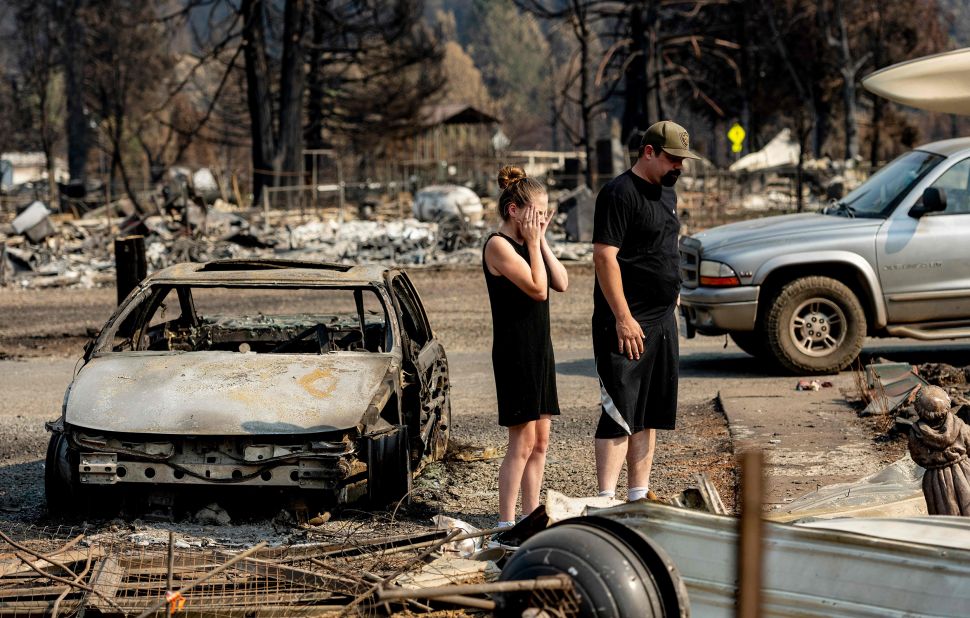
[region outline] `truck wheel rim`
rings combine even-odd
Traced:
[[[828,356],[837,350],[845,340],[846,332],[846,318],[844,312],[836,303],[824,298],[812,298],[799,305],[794,312],[789,327],[789,333],[795,346],[801,353],[814,357]]]

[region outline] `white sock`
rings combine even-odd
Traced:
[[[631,502],[645,498],[648,492],[648,487],[629,487],[628,490],[628,502]]]
[[[598,497],[602,497],[615,498],[615,490],[602,490],[598,492]]]
[[[509,528],[514,526],[516,522],[514,521],[499,521],[497,524],[496,528]]]

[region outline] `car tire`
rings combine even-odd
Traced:
[[[799,374],[819,374],[836,373],[850,366],[862,349],[867,330],[865,313],[856,295],[842,282],[828,277],[814,276],[798,279],[784,286],[772,302],[766,317],[767,341],[773,355],[787,370]]]
[[[63,432],[53,432],[48,445],[45,461],[45,495],[48,512],[53,515],[61,515],[76,510],[78,493],[77,479],[75,471],[76,467],[72,468],[67,438]]]
[[[763,329],[749,332],[734,332],[730,333],[731,340],[744,352],[758,359],[772,359],[773,355]]]

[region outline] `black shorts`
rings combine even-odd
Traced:
[[[639,359],[631,360],[625,355],[619,353],[615,324],[594,324],[593,335],[595,362],[601,389],[601,417],[595,433],[595,438],[612,438],[628,436],[646,429],[674,429],[677,409],[679,352],[678,329],[675,314],[671,312],[657,321],[640,324],[645,336],[644,350]]]

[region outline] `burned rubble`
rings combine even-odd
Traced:
[[[0,533],[0,590],[4,614],[29,616],[95,613],[129,616],[182,615],[369,615],[401,612],[425,613],[449,608],[477,612],[495,610],[496,600],[523,595],[530,606],[556,611],[577,606],[569,578],[553,577],[511,582],[497,581],[506,552],[486,547],[488,537],[496,531],[461,527],[454,522],[439,519],[429,524],[397,521],[364,522],[349,520],[326,526],[303,525],[300,535],[273,539],[221,539],[123,523],[99,532],[83,528],[16,529]]]
[[[376,216],[372,210],[347,209],[310,212],[301,210],[242,209],[217,197],[210,205],[201,200],[167,201],[159,195],[154,208],[134,206],[127,198],[89,210],[78,216],[72,213],[52,213],[43,202],[35,201],[18,213],[0,212],[0,285],[34,288],[76,286],[88,288],[111,284],[116,276],[112,240],[131,235],[143,235],[149,273],[180,262],[203,262],[219,259],[294,259],[341,263],[374,263],[403,266],[472,263],[480,259],[481,245],[491,224],[478,217],[470,220],[441,210],[421,212],[423,220],[405,214],[400,207]],[[566,233],[552,231],[561,238],[552,246],[562,260],[585,260],[592,254],[588,243],[567,242]]]

